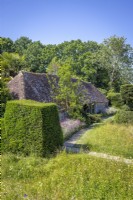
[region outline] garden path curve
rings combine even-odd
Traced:
[[[66,141],[65,140],[63,148],[67,151],[65,152],[79,153],[83,152],[89,155],[97,157],[105,158],[109,160],[115,160],[113,161],[123,162],[127,164],[133,164],[133,159],[129,159],[123,158],[119,156],[115,156],[104,153],[94,152],[90,151],[86,149],[85,148],[82,144],[77,144],[77,140],[84,134],[85,134],[85,132],[90,130],[94,128],[98,124],[94,124],[89,127],[90,128],[85,128],[80,130],[76,133],[70,138]]]

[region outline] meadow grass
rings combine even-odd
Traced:
[[[107,124],[97,126],[91,130],[87,131],[77,142],[77,143],[86,145],[91,151],[101,152],[104,153],[108,153],[112,155],[118,155],[127,158],[133,158],[133,126],[131,125],[125,125],[106,123]]]
[[[114,161],[110,161],[105,159],[99,158],[95,158],[85,154],[67,154],[63,152],[56,157],[55,158],[47,159],[32,157],[19,157],[12,155],[3,155],[2,158],[2,200],[20,200],[24,199],[29,200],[92,200],[131,200],[133,196],[133,165],[129,165],[122,163]]]

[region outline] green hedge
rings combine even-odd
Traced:
[[[46,156],[50,154],[55,152],[63,143],[63,136],[60,125],[59,120],[58,111],[56,105],[52,103],[41,103],[29,100],[19,100],[15,101],[11,101],[7,102],[6,110],[4,118],[5,130],[2,135],[2,151],[4,152],[8,152],[24,154],[24,155],[35,154],[41,156]]]
[[[115,116],[115,121],[118,123],[128,123],[133,124],[133,111],[120,110],[120,112],[119,110]]]

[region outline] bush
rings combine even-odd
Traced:
[[[117,107],[121,107],[123,105],[123,101],[120,93],[115,93],[115,92],[111,90],[111,92],[110,90],[107,96],[107,98],[108,98],[111,105]]]
[[[121,88],[121,92],[120,90],[122,98],[124,102],[130,109],[131,110],[133,111],[133,84],[125,84],[127,85],[122,85]]]
[[[101,122],[101,114],[88,114],[86,118],[86,124],[90,125],[90,124],[94,123],[98,123]]]
[[[130,110],[129,106],[125,104],[126,105],[124,105],[120,108],[125,111],[130,111]]]
[[[115,116],[115,121],[118,123],[132,123],[133,125],[133,111],[120,110],[120,112],[119,110]]]
[[[113,107],[108,107],[110,108],[106,108],[104,114],[103,112],[103,116],[111,116],[116,114],[117,113],[117,109]]]
[[[1,126],[1,130],[2,134],[5,134],[5,129],[4,122],[4,118],[1,118],[0,121]]]
[[[4,121],[5,127],[5,133],[2,134],[2,151],[7,152],[18,153],[26,155],[33,154],[35,154],[41,156],[46,156],[52,153],[53,153],[62,145],[63,141],[63,136],[59,122],[59,120],[57,108],[55,104],[51,103],[41,103],[29,100],[18,100],[16,101],[11,101],[7,103]]]
[[[0,78],[0,82],[1,94],[1,108],[0,117],[3,117],[4,115],[6,104],[7,101],[10,100],[11,100],[11,96],[9,92],[9,89],[7,87],[6,81],[8,81],[2,78],[1,80]]]

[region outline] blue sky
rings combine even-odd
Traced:
[[[0,37],[8,37],[14,40],[19,39],[22,35],[28,37],[34,41],[40,40],[43,44],[56,44],[72,40],[81,39],[82,41],[86,41],[90,40],[95,41],[99,43],[103,42],[104,39],[114,35],[127,37],[127,41],[133,48],[133,0],[0,0]]]

